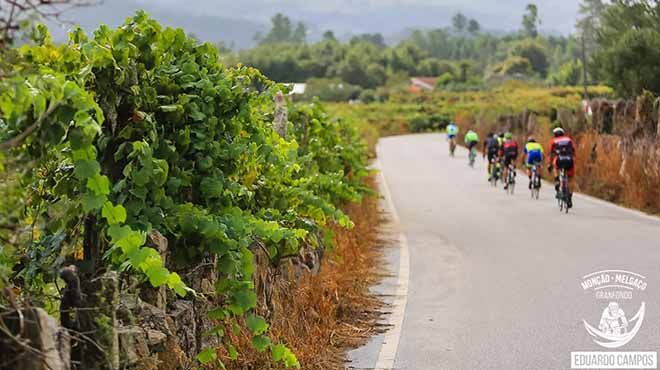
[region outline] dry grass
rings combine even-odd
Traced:
[[[302,369],[311,370],[343,369],[346,349],[356,347],[364,343],[377,332],[376,325],[382,301],[369,294],[369,287],[379,279],[378,263],[380,256],[377,229],[381,217],[377,198],[372,196],[364,198],[361,204],[350,204],[344,209],[355,223],[355,228],[349,230],[334,228],[335,249],[326,254],[319,275],[306,277],[296,284],[280,284],[273,293],[270,334],[274,341],[287,344],[297,356]],[[234,363],[228,362],[228,369],[278,369],[271,364],[267,353],[258,353],[250,347],[248,336],[233,337],[242,357]],[[370,178],[369,185],[374,187],[374,181]]]
[[[621,205],[642,210],[651,213],[660,214],[660,190],[658,186],[660,182],[660,146],[652,140],[639,140],[629,143],[630,148],[626,149],[618,136],[602,135],[592,132],[580,135],[577,139],[578,147],[577,160],[578,182],[578,190]]]

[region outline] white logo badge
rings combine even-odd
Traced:
[[[644,320],[645,306],[645,302],[641,302],[641,306],[636,314],[629,322],[626,318],[625,312],[620,307],[617,302],[610,302],[603,312],[597,329],[590,325],[587,321],[583,319],[584,325],[589,334],[595,338],[594,342],[605,348],[612,349],[622,347],[633,339],[638,332]],[[629,327],[633,324],[632,328]]]
[[[594,343],[603,348],[612,350],[620,348],[631,342],[639,332],[643,324],[646,311],[646,303],[638,297],[634,298],[633,293],[643,293],[647,287],[646,278],[638,273],[622,270],[603,270],[583,276],[580,284],[584,292],[591,292],[598,302],[597,311],[588,319],[582,318],[584,327]],[[571,352],[571,369],[657,369],[657,352],[638,352],[579,351],[581,352]]]

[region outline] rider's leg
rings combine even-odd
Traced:
[[[575,170],[574,168],[568,171],[568,186],[569,190],[568,201],[568,207],[572,209],[572,199],[573,191],[575,188]]]

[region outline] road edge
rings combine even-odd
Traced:
[[[406,237],[400,226],[400,220],[394,204],[390,190],[379,159],[377,159],[374,167],[379,170],[379,182],[382,194],[387,205],[391,220],[395,224],[398,236],[399,254],[399,265],[397,283],[397,287],[392,305],[392,311],[388,318],[387,323],[390,328],[384,335],[383,342],[380,349],[374,369],[377,370],[389,370],[393,369],[400,340],[407,302],[410,268],[409,251],[408,242]]]

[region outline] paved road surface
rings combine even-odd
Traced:
[[[503,370],[570,369],[570,352],[605,350],[595,344],[584,328],[583,318],[597,327],[602,313],[610,300],[596,300],[594,290],[584,291],[580,283],[584,274],[607,269],[620,269],[645,275],[648,288],[644,291],[633,290],[633,300],[618,300],[630,320],[639,307],[639,300],[646,301],[646,314],[643,325],[635,338],[620,350],[657,351],[660,347],[660,220],[582,196],[574,197],[575,208],[569,215],[559,214],[550,186],[544,186],[540,200],[532,200],[526,187],[527,179],[519,177],[518,192],[512,197],[487,185],[484,164],[479,157],[474,170],[467,167],[467,151],[460,147],[455,158],[449,158],[444,135],[429,134],[392,137],[381,140],[378,147],[379,164],[394,212],[395,228],[402,233],[399,244],[388,249],[386,263],[394,275],[375,289],[390,296],[393,314],[384,319],[395,325],[391,331],[375,338],[366,346],[351,353],[349,367],[362,369],[385,368],[413,370],[436,369]]]

